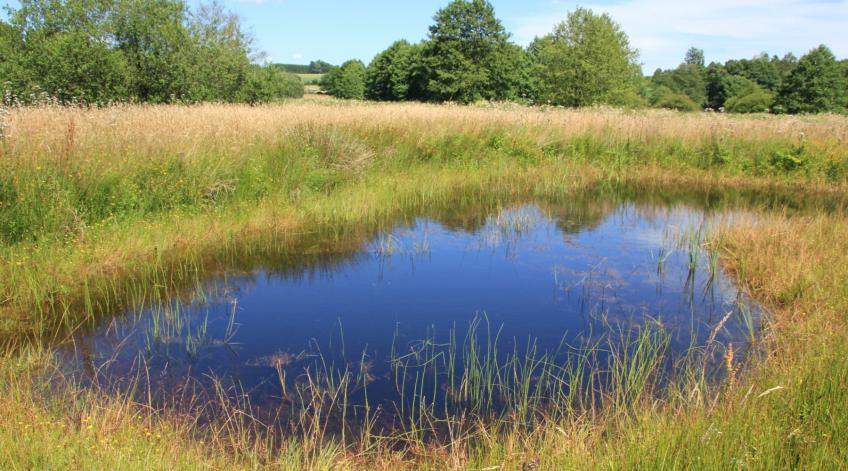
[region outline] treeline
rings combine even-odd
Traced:
[[[277,66],[290,73],[299,74],[323,74],[329,72],[334,66],[331,64],[321,60],[311,61],[308,65],[304,64],[276,64]]]
[[[243,30],[237,17],[215,3],[190,9],[183,0],[22,0],[18,9],[7,8],[8,21],[0,21],[0,80],[5,102],[30,103],[44,101],[99,103],[126,101],[161,103],[206,101],[227,102],[265,102],[284,97],[303,96],[303,85],[298,77],[271,66],[260,66],[252,61],[252,39]]]
[[[209,101],[254,103],[304,95],[304,86],[297,74],[323,74],[321,86],[336,97],[388,101],[408,100],[469,103],[480,100],[513,101],[574,107],[602,104],[629,107],[658,107],[682,110],[712,109],[739,112],[810,113],[848,111],[848,60],[839,61],[827,47],[820,46],[801,57],[761,55],[753,58],[706,64],[703,51],[692,47],[678,67],[643,76],[637,52],[619,25],[609,16],[579,7],[549,33],[523,48],[513,43],[487,0],[455,0],[437,12],[426,39],[417,44],[397,40],[367,65],[355,59],[336,67],[319,60],[306,65],[278,64],[262,66],[255,63],[251,37],[243,31],[239,19],[216,3],[189,8],[185,0],[22,0],[18,9],[7,8],[8,21],[0,20],[0,88],[5,102],[30,103],[44,101],[102,103],[119,101],[159,103]]]
[[[701,49],[690,48],[683,61],[677,68],[669,70],[657,70],[650,79],[646,95],[652,105],[687,110],[705,108],[743,113],[760,112],[789,113],[845,112],[848,107],[848,60],[838,61],[826,46],[822,45],[807,53],[799,59],[790,53],[781,57],[762,54],[751,59],[729,60],[723,64],[715,62],[705,65],[704,53]]]
[[[781,58],[764,56],[705,65],[703,51],[691,48],[680,66],[671,70],[658,70],[650,78],[643,75],[636,50],[630,45],[628,37],[609,15],[578,8],[548,34],[534,40],[526,49],[515,45],[497,17],[491,4],[484,0],[456,0],[437,12],[427,38],[418,44],[396,41],[367,65],[357,60],[347,61],[324,76],[322,86],[330,94],[343,98],[395,101],[407,100],[472,102],[480,100],[508,100],[575,107],[602,104],[631,107],[650,106],[683,110],[713,109],[740,112],[812,113],[819,112],[846,112],[848,108],[848,61],[838,61],[827,47],[821,46],[798,59],[790,54]]]

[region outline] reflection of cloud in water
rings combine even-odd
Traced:
[[[738,296],[731,282],[718,270],[709,296],[705,292],[708,276],[703,259],[692,281],[683,249],[672,252],[662,273],[657,271],[657,255],[678,228],[697,227],[722,218],[722,213],[709,214],[682,206],[668,208],[589,198],[571,198],[566,200],[479,208],[456,206],[443,213],[407,218],[387,231],[357,230],[323,239],[304,240],[287,252],[261,258],[255,264],[206,281],[201,294],[188,290],[167,313],[157,316],[154,306],[110,319],[110,324],[82,334],[68,352],[71,360],[95,370],[113,358],[112,372],[126,375],[141,351],[151,371],[200,378],[209,371],[242,383],[246,389],[271,396],[279,395],[268,375],[281,368],[292,368],[320,354],[331,356],[340,366],[364,355],[369,359],[367,378],[385,377],[395,335],[407,344],[432,332],[442,340],[455,327],[460,338],[470,318],[483,313],[516,346],[535,338],[542,349],[557,345],[567,333],[569,341],[600,335],[611,325],[635,327],[660,324],[676,332],[672,347],[681,350],[703,339],[701,330],[689,333],[691,326],[709,326],[712,319],[732,306]]]

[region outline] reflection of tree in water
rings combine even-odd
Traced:
[[[181,367],[192,368],[190,357],[181,365],[166,349],[183,350],[188,358],[202,346],[227,347],[225,339],[207,334],[203,327],[203,315],[226,319],[228,314],[212,310],[227,310],[229,305],[258,284],[263,276],[299,283],[332,278],[340,271],[374,255],[363,250],[382,233],[393,233],[404,227],[419,229],[421,217],[439,224],[446,230],[474,235],[493,230],[504,231],[506,244],[532,231],[535,224],[555,225],[557,234],[564,237],[598,228],[615,213],[635,215],[650,220],[666,219],[685,200],[690,209],[718,210],[740,202],[739,197],[712,197],[708,195],[678,196],[633,193],[610,196],[600,191],[586,191],[560,198],[523,199],[512,201],[466,201],[405,215],[378,227],[354,227],[337,230],[327,229],[308,234],[300,234],[278,244],[259,244],[204,272],[205,279],[200,290],[196,285],[176,286],[172,297],[160,305],[160,333],[151,334],[148,348],[158,349],[165,365],[126,363],[116,377],[126,377],[137,368],[157,372],[157,377],[145,379],[165,392],[191,390],[194,395],[203,391],[192,379],[180,374]],[[653,322],[644,306],[636,304],[628,305],[622,293],[630,282],[627,276],[614,270],[607,270],[582,284],[587,300],[607,306],[618,306],[617,310],[602,310],[589,312],[590,321],[599,326],[614,324],[630,328]],[[76,352],[84,374],[96,380],[104,360],[102,353],[119,349],[123,343],[120,335],[92,334],[93,328],[78,337]],[[302,369],[301,362],[309,355],[295,351],[280,351],[272,354],[245,359],[242,366],[250,368]],[[110,318],[110,325],[120,324],[128,331],[134,327],[147,330],[152,307],[146,305],[142,311],[131,311]],[[132,325],[143,318],[146,324]]]
[[[670,207],[684,206],[711,214],[734,208],[798,208],[798,212],[808,205],[819,210],[830,207],[835,210],[842,208],[841,203],[823,198],[800,199],[792,190],[777,190],[770,192],[723,189],[692,190],[682,186],[661,186],[649,184],[610,188],[597,187],[557,197],[531,197],[520,195],[513,198],[465,196],[451,201],[441,201],[422,211],[410,211],[391,220],[377,221],[370,226],[319,227],[315,232],[261,236],[228,248],[226,252],[203,260],[202,267],[190,276],[170,276],[166,285],[157,287],[156,299],[187,305],[225,299],[237,290],[249,289],[260,275],[277,277],[287,281],[298,282],[331,279],[334,273],[345,266],[355,264],[368,255],[361,250],[381,233],[390,233],[403,226],[411,227],[418,218],[430,219],[455,232],[477,233],[502,212],[531,202],[543,216],[550,218],[565,236],[596,228],[624,203],[630,204],[639,215],[650,221],[668,217]],[[112,304],[111,311],[102,314],[78,333],[84,336],[95,331],[104,320],[112,320],[115,312],[138,312],[143,308],[128,295],[123,306]],[[205,292],[198,293],[198,286],[204,286]]]
[[[156,268],[156,279],[128,280],[91,293],[92,299],[86,300],[81,296],[62,300],[63,315],[48,316],[58,324],[50,329],[59,340],[81,328],[90,332],[115,313],[138,308],[138,303],[152,299],[193,301],[197,286],[207,280],[228,276],[240,276],[248,280],[258,271],[291,279],[328,276],[344,263],[355,263],[357,253],[380,232],[388,232],[403,224],[410,225],[419,217],[432,219],[450,230],[472,232],[479,230],[491,216],[520,202],[532,201],[553,219],[566,235],[597,227],[619,203],[630,202],[643,216],[649,216],[650,208],[664,208],[683,205],[710,213],[728,209],[779,210],[802,213],[809,211],[845,212],[848,207],[844,195],[823,192],[810,194],[779,186],[766,191],[716,185],[694,189],[684,184],[671,184],[661,181],[621,185],[603,185],[557,197],[542,197],[528,193],[509,195],[474,192],[414,209],[405,214],[381,217],[369,224],[318,227],[314,232],[300,233],[247,234],[223,250],[209,251],[201,246],[187,261],[184,255],[175,256],[181,262],[175,266]],[[16,335],[8,338],[0,337],[0,348],[18,348],[25,343]],[[141,295],[134,293],[139,285],[149,291]],[[77,321],[69,319],[69,314],[80,313]],[[73,332],[68,332],[68,325],[73,325]]]

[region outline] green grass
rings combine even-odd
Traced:
[[[320,82],[324,75],[325,74],[307,73],[295,74],[301,78],[302,82],[306,85],[316,85]]]
[[[848,227],[844,214],[848,164],[844,138],[848,123],[842,118],[739,118],[649,113],[436,107],[421,105],[354,105],[330,101],[278,107],[131,107],[113,110],[13,109],[0,157],[0,338],[9,349],[0,366],[0,468],[280,468],[286,469],[395,468],[571,468],[835,468],[846,462],[848,415],[845,314],[848,310]],[[718,229],[710,245],[710,270],[729,269],[748,292],[772,311],[763,339],[764,358],[747,365],[729,349],[722,350],[728,381],[705,381],[695,361],[683,367],[679,379],[659,389],[655,379],[663,344],[662,331],[624,332],[607,365],[594,364],[578,355],[566,364],[532,348],[496,361],[497,327],[474,324],[480,335],[425,342],[412,352],[396,352],[394,368],[414,409],[404,412],[406,434],[380,438],[360,429],[341,439],[325,432],[327,404],[344,405],[344,393],[367,384],[365,369],[316,368],[311,385],[303,390],[298,438],[276,438],[221,393],[221,422],[200,426],[193,415],[151,409],[111,390],[88,390],[63,382],[48,349],[37,347],[123,307],[160,302],[190,291],[209,274],[232,269],[248,270],[285,252],[325,246],[351,252],[376,231],[415,214],[533,199],[634,198],[645,200],[751,204],[761,220]],[[602,372],[614,378],[610,390],[562,390],[574,395],[541,406],[554,391],[527,387],[531,380],[555,384]],[[432,375],[444,376],[460,360],[465,373],[451,378],[443,400],[474,412],[468,421],[454,421],[433,403]],[[507,416],[491,417],[495,395],[510,402]],[[679,243],[696,258],[701,248],[689,237]]]

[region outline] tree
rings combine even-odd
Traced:
[[[767,90],[775,91],[779,89],[783,78],[779,64],[781,59],[775,58],[769,58],[768,54],[763,53],[751,59],[731,60],[726,63],[725,67],[730,74],[744,77],[756,83],[761,87]]]
[[[187,15],[186,5],[178,0],[127,0],[118,2],[114,17],[115,29],[114,33],[118,48],[124,55],[131,70],[132,95],[145,102],[168,102],[180,99],[190,98],[192,76],[190,65],[190,45],[189,32],[185,26],[184,21]]]
[[[61,2],[53,0],[22,0],[18,10],[10,10],[11,31],[6,27],[4,42],[11,41],[10,60],[2,59],[14,73],[11,77],[17,82],[19,96],[26,97],[31,93],[42,91],[63,102],[74,99],[95,102],[127,97],[127,80],[126,65],[122,56],[111,48],[110,19],[111,2],[106,0],[69,0]]]
[[[186,98],[202,101],[230,101],[237,100],[240,93],[245,87],[249,76],[252,72],[249,55],[252,41],[242,30],[237,16],[224,10],[220,4],[214,3],[207,5],[201,5],[195,14],[191,15],[188,27],[190,45],[187,52],[188,68],[193,77],[186,93]]]
[[[739,97],[751,94],[755,92],[762,92],[763,90],[757,83],[742,76],[738,75],[731,75],[722,65],[715,63],[711,63],[706,69],[706,105],[714,109],[724,107],[727,100],[734,97]]]
[[[781,82],[786,79],[791,72],[798,64],[798,59],[795,55],[791,53],[786,53],[782,58],[778,58],[775,55],[772,59],[779,73],[781,78]],[[778,91],[779,87],[778,88],[771,91]]]
[[[328,72],[332,69],[332,65],[326,62],[321,60],[311,61],[308,67],[308,73],[317,74],[323,74]]]
[[[24,44],[21,31],[17,28],[1,20],[0,21],[0,93],[11,92],[23,90],[30,79],[27,70],[22,62],[23,56]]]
[[[684,59],[684,64],[692,65],[703,68],[705,64],[704,50],[692,47],[687,50]]]
[[[405,39],[394,43],[387,49],[377,55],[367,67],[365,79],[365,95],[368,99],[382,101],[393,101],[406,100],[412,98],[421,91],[421,86],[415,83],[416,75],[416,68],[420,59],[420,47],[411,45]]]
[[[486,0],[454,0],[444,8],[438,11],[434,18],[435,24],[430,27],[428,40],[424,43],[421,56],[425,79],[426,98],[438,101],[456,101],[467,103],[482,99],[505,99],[516,95],[526,71],[515,69],[525,63],[519,56],[515,47],[508,42],[509,35],[495,16],[493,6]]]
[[[708,69],[704,67],[703,56],[703,51],[694,47],[689,49],[684,57],[684,61],[676,68],[671,70],[667,70],[657,69],[651,78],[652,83],[656,86],[665,86],[677,93],[681,93],[686,95],[701,106],[708,104],[706,75]]]
[[[777,105],[787,112],[794,113],[844,112],[848,106],[848,82],[843,71],[830,50],[823,44],[803,56],[784,82],[776,101]]]
[[[365,99],[365,76],[366,72],[364,64],[358,60],[348,60],[339,67],[333,69],[323,77],[321,85],[328,93],[338,98],[349,99]]]
[[[637,61],[638,55],[636,50],[631,48],[627,36],[607,14],[597,15],[590,10],[579,8],[569,14],[567,20],[555,26],[553,32],[534,41],[529,49],[535,64],[532,74],[536,80],[538,100],[568,106],[583,106],[601,103],[618,104],[626,94],[636,95],[641,71]]]
[[[251,39],[243,30],[237,17],[217,3],[199,6],[191,11],[182,0],[22,0],[18,9],[7,8],[10,23],[0,22],[0,71],[4,90],[27,102],[43,94],[61,102],[80,101],[90,103],[103,103],[114,100],[135,100],[147,102],[169,102],[175,100],[204,101],[233,101],[256,95],[256,84],[269,82],[284,83],[294,91],[298,87],[288,75],[265,80],[269,73],[251,63]]]
[[[652,81],[657,85],[663,85],[675,91],[675,92],[684,94],[697,103],[703,104],[707,101],[706,90],[706,83],[705,70],[696,65],[683,63],[675,69],[666,71],[658,70],[653,74]]]

